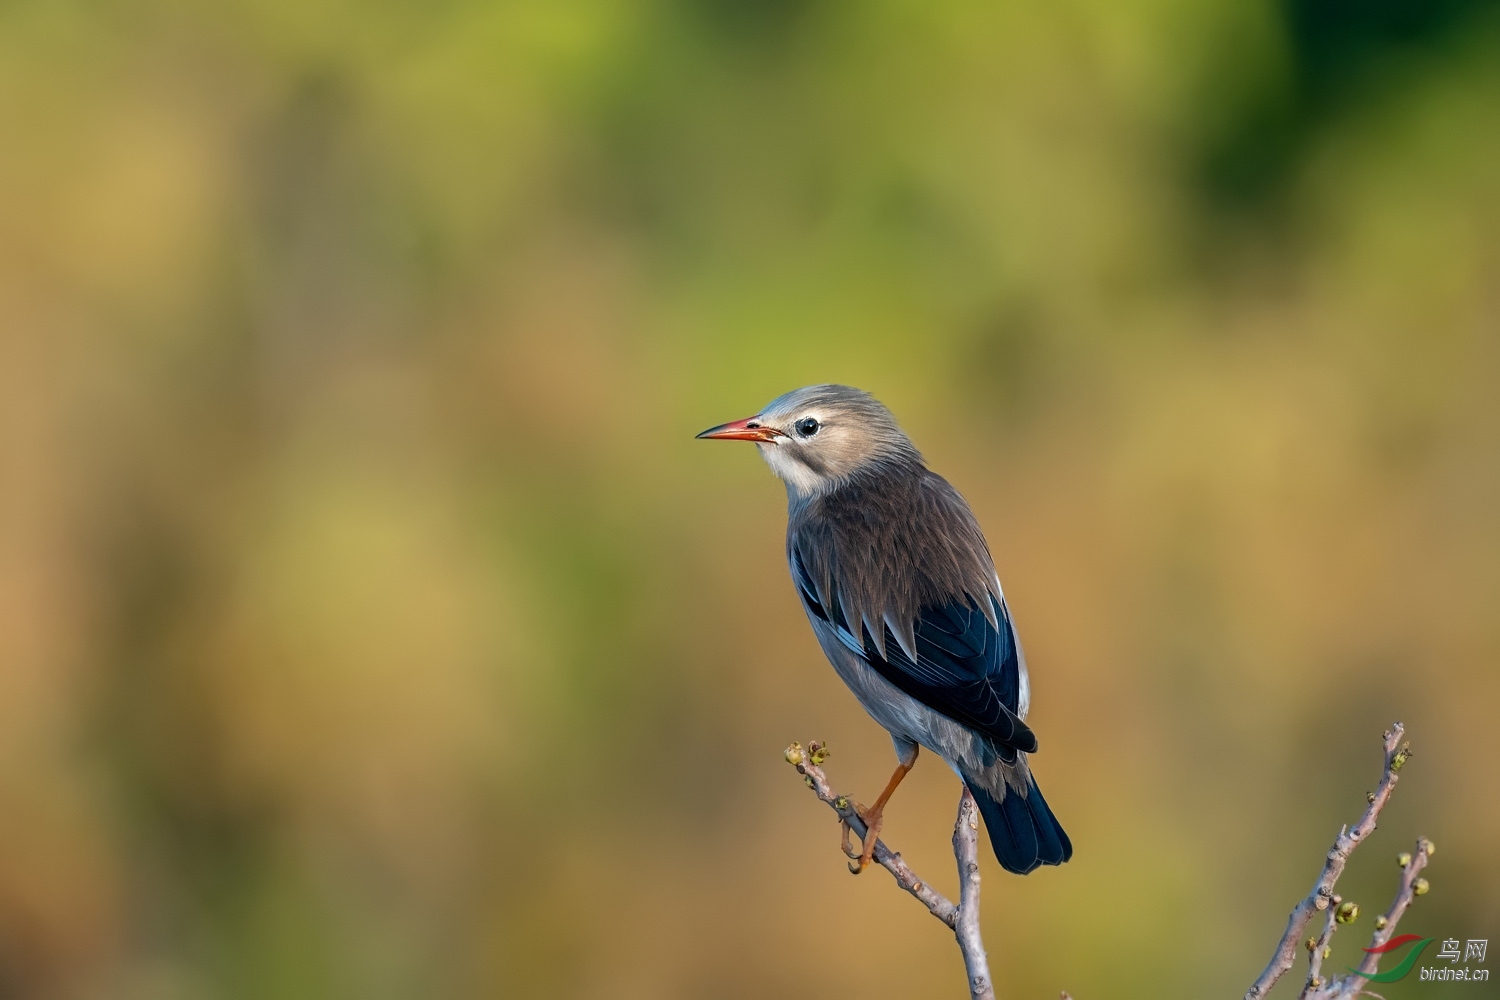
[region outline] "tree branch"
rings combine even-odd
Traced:
[[[978,806],[968,787],[964,784],[952,840],[960,885],[960,900],[955,934],[965,963],[971,997],[975,1000],[994,1000],[994,993],[980,928],[979,911],[980,879],[977,850]]]
[[[960,800],[953,838],[960,883],[958,906],[915,875],[898,853],[890,850],[881,840],[877,840],[872,859],[892,874],[899,886],[920,901],[931,914],[953,930],[965,963],[971,1000],[994,1000],[994,992],[980,930],[979,917],[980,881],[977,844],[978,808],[966,787]],[[804,750],[799,743],[792,743],[785,752],[786,759],[803,775],[805,784],[849,826],[861,841],[868,828],[848,797],[833,792],[820,766],[828,755],[827,745],[814,741]]]
[[[1353,828],[1343,827],[1327,856],[1322,870],[1310,894],[1297,905],[1292,912],[1285,932],[1269,964],[1245,995],[1245,1000],[1259,1000],[1293,964],[1298,942],[1315,913],[1327,912],[1323,936],[1309,942],[1316,967],[1310,970],[1308,988],[1304,990],[1304,997],[1312,995],[1307,991],[1317,989],[1323,955],[1331,938],[1341,902],[1333,890],[1354,849],[1374,831],[1380,814],[1389,800],[1401,769],[1412,754],[1409,743],[1402,743],[1404,728],[1399,721],[1383,734],[1385,757],[1383,776],[1377,790],[1369,795],[1367,809]],[[1374,967],[1373,956],[1366,956],[1372,971]]]
[[[1316,914],[1323,914],[1321,933],[1305,941],[1310,954],[1307,978],[1299,1000],[1350,1000],[1369,993],[1365,989],[1381,958],[1367,949],[1358,969],[1341,978],[1324,978],[1323,962],[1330,957],[1332,940],[1339,926],[1357,920],[1359,907],[1333,892],[1355,848],[1373,833],[1403,768],[1412,755],[1410,744],[1403,741],[1404,727],[1398,722],[1383,734],[1384,768],[1378,788],[1367,796],[1368,806],[1356,825],[1340,829],[1310,894],[1296,905],[1268,966],[1245,994],[1245,1000],[1261,1000],[1294,963],[1299,941]],[[956,905],[917,876],[899,855],[877,839],[872,860],[891,873],[898,885],[953,931],[965,963],[971,1000],[995,1000],[979,923],[978,806],[966,787],[961,797],[952,841],[959,874],[959,900]],[[784,753],[819,799],[828,805],[862,842],[868,827],[848,796],[833,793],[821,765],[828,755],[827,746],[813,741],[806,749],[794,742]],[[1403,872],[1396,896],[1386,913],[1376,918],[1370,949],[1386,945],[1414,898],[1427,892],[1427,881],[1420,876],[1435,848],[1424,836],[1417,841],[1415,852],[1398,857]]]

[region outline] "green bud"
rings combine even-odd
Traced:
[[[1398,866],[1403,869],[1409,866],[1412,861],[1412,854],[1403,851],[1402,853],[1398,854],[1397,861]]]
[[[1359,910],[1358,904],[1351,901],[1345,902],[1339,906],[1335,918],[1338,923],[1348,924],[1353,922],[1358,918]]]
[[[1388,923],[1387,919],[1384,915],[1380,915],[1375,918],[1374,924],[1376,930],[1384,930]]]
[[[1322,950],[1322,958],[1326,959],[1331,956],[1331,946],[1324,946]]]
[[[1392,771],[1400,771],[1413,754],[1409,741],[1403,744],[1394,756],[1391,765]]]
[[[800,743],[794,741],[785,749],[784,754],[786,761],[794,766],[802,764],[804,760],[804,754],[803,749]]]
[[[1425,878],[1418,878],[1413,885],[1415,895],[1425,895],[1430,889],[1430,885]]]
[[[1430,841],[1424,841],[1424,849],[1427,856],[1430,857],[1434,855],[1435,851],[1435,844]]]
[[[809,744],[808,751],[809,760],[815,765],[821,765],[832,753],[826,744],[815,741]]]
[[[1305,943],[1306,949],[1311,953],[1315,951],[1317,947],[1317,942],[1315,938],[1309,937]]]
[[[849,809],[849,800],[847,796],[841,795],[835,799],[834,804],[835,808],[841,811]]]

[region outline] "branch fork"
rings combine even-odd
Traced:
[[[1352,1000],[1360,996],[1377,996],[1366,989],[1376,971],[1381,954],[1413,900],[1429,891],[1427,880],[1421,876],[1435,849],[1430,839],[1419,837],[1412,853],[1402,853],[1397,859],[1402,871],[1396,896],[1386,912],[1376,917],[1371,943],[1356,969],[1341,977],[1324,977],[1324,963],[1331,955],[1331,944],[1338,927],[1358,920],[1359,906],[1335,893],[1336,885],[1356,847],[1372,834],[1412,751],[1399,721],[1383,734],[1384,768],[1377,789],[1367,795],[1367,808],[1353,827],[1342,827],[1309,894],[1296,905],[1269,964],[1245,994],[1245,1000],[1261,1000],[1295,962],[1300,941],[1315,917],[1322,916],[1319,933],[1304,942],[1309,955],[1307,976],[1298,1000]],[[959,896],[956,904],[916,875],[902,857],[877,838],[871,859],[891,874],[898,885],[954,933],[965,963],[971,1000],[995,1000],[979,922],[978,806],[966,787],[961,795],[952,843],[959,876]],[[848,796],[834,793],[821,766],[829,755],[826,744],[813,741],[805,748],[793,742],[784,754],[816,796],[833,810],[844,827],[845,853],[856,857],[848,841],[850,831],[863,841],[869,827]]]
[[[1347,1000],[1367,993],[1368,977],[1376,971],[1380,955],[1370,951],[1387,944],[1413,898],[1427,892],[1427,881],[1419,876],[1435,849],[1426,837],[1418,838],[1414,854],[1402,854],[1397,858],[1403,872],[1395,899],[1386,913],[1376,918],[1372,940],[1357,970],[1348,976],[1324,978],[1323,962],[1331,955],[1331,941],[1339,925],[1355,922],[1359,911],[1357,904],[1344,900],[1333,890],[1354,849],[1375,830],[1380,815],[1389,800],[1402,768],[1413,754],[1409,743],[1403,740],[1404,728],[1399,721],[1383,734],[1384,770],[1376,791],[1367,795],[1367,809],[1353,828],[1344,826],[1335,840],[1313,889],[1292,911],[1286,930],[1268,966],[1245,994],[1245,1000],[1260,1000],[1294,963],[1299,940],[1317,914],[1324,916],[1320,933],[1304,942],[1309,954],[1308,974],[1298,1000]]]

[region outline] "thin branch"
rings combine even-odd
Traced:
[[[1326,910],[1324,927],[1322,932],[1317,939],[1310,939],[1307,943],[1310,954],[1308,976],[1303,989],[1299,996],[1299,1000],[1308,1000],[1316,995],[1318,988],[1323,985],[1322,972],[1322,961],[1331,954],[1331,941],[1336,930],[1343,905],[1341,897],[1335,894]],[[1352,911],[1357,914],[1357,906]]]
[[[804,781],[820,800],[829,805],[841,819],[852,828],[856,837],[862,840],[868,828],[848,797],[833,792],[822,769],[818,766],[827,755],[827,747],[814,741],[805,753],[799,744],[793,743],[786,751],[787,758],[804,777]],[[881,840],[877,840],[872,859],[892,874],[899,886],[922,902],[933,916],[952,929],[957,927],[958,907],[917,877],[899,854],[891,851]]]
[[[1333,889],[1355,847],[1373,832],[1380,814],[1389,799],[1402,767],[1411,755],[1410,745],[1402,742],[1404,727],[1398,721],[1384,735],[1385,762],[1383,775],[1377,790],[1369,796],[1369,804],[1363,815],[1353,828],[1344,827],[1337,837],[1311,893],[1293,909],[1285,932],[1269,964],[1245,995],[1245,1000],[1260,1000],[1293,964],[1298,943],[1314,914],[1327,910],[1335,898]]]
[[[960,901],[955,932],[965,963],[971,997],[975,1000],[994,1000],[995,996],[980,928],[979,911],[980,878],[977,847],[978,805],[965,784],[961,797],[952,842],[957,863],[960,886]]]
[[[960,800],[953,841],[960,881],[959,904],[955,904],[918,877],[899,855],[877,839],[872,859],[892,874],[899,886],[920,901],[932,915],[954,931],[965,964],[971,1000],[994,1000],[994,992],[979,926],[979,903],[980,881],[977,843],[978,807],[966,787]],[[804,777],[804,783],[850,827],[857,838],[862,841],[868,828],[848,797],[833,792],[820,765],[828,755],[827,745],[814,741],[805,750],[795,742],[786,749],[785,757]]]

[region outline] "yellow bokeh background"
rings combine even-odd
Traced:
[[[984,922],[1001,997],[1241,996],[1378,772],[1380,731],[1400,718],[1417,748],[1390,809],[1340,885],[1366,915],[1338,938],[1332,966],[1351,964],[1395,886],[1394,855],[1425,833],[1438,843],[1426,895],[1401,927],[1430,937],[1500,938],[1500,614],[1500,14],[1487,2],[1085,0],[1056,4],[795,0],[344,3],[23,0],[0,7],[0,996],[40,999],[960,997],[964,976],[950,935],[879,873],[846,875],[833,821],[780,758],[790,739],[830,741],[834,785],[867,800],[889,773],[890,745],[822,661],[786,576],[781,489],[750,449],[691,439],[799,384],[839,380],[875,391],[974,506],[992,546],[1032,664],[1038,778],[1077,848],[1072,864],[1017,879],[985,857]],[[954,777],[926,757],[887,811],[887,838],[923,876],[951,892]],[[1382,989],[1389,1000],[1427,995],[1414,980]]]

